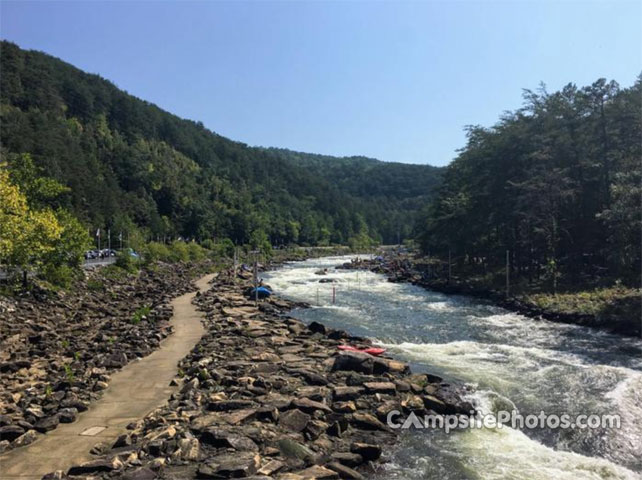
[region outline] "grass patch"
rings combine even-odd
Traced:
[[[598,316],[607,311],[611,311],[615,307],[622,302],[627,301],[631,297],[635,297],[639,300],[641,291],[634,289],[618,286],[596,289],[588,291],[584,291],[568,293],[550,294],[543,293],[527,295],[523,297],[524,300],[546,310],[564,313],[575,313]]]
[[[132,324],[139,324],[142,320],[147,318],[151,311],[151,308],[147,305],[143,305],[136,310],[133,315],[131,321]]]
[[[74,373],[70,365],[66,364],[65,363],[64,368],[65,376],[70,383],[71,383],[74,381],[75,377]]]

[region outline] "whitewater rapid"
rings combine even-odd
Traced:
[[[389,283],[384,276],[365,271],[335,270],[336,266],[348,261],[351,257],[327,257],[289,264],[261,276],[278,294],[291,299],[310,303],[312,308],[295,310],[292,314],[306,322],[319,321],[331,327],[345,329],[356,335],[367,336],[384,346],[395,356],[409,362],[415,372],[425,371],[468,384],[471,389],[471,398],[483,413],[515,408],[522,414],[615,414],[620,416],[622,428],[518,430],[507,427],[459,430],[448,434],[434,430],[408,432],[402,436],[379,477],[383,479],[642,479],[642,342],[578,326],[559,324],[531,319],[471,298],[441,294],[407,284]],[[314,273],[328,267],[328,275],[322,276]],[[318,283],[322,278],[332,279],[335,283]]]

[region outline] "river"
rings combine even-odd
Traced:
[[[389,459],[377,479],[547,479],[642,479],[642,341],[582,327],[535,320],[472,298],[441,294],[408,284],[389,283],[384,276],[365,271],[333,270],[336,266],[348,261],[350,257],[327,257],[287,264],[277,270],[264,273],[261,277],[283,297],[313,304],[312,308],[294,310],[292,315],[306,322],[319,321],[330,327],[344,329],[355,335],[365,336],[386,347],[393,356],[410,363],[414,372],[429,372],[470,385],[470,396],[482,414],[515,409],[522,414],[568,414],[572,417],[582,414],[615,414],[620,416],[620,428],[549,429],[473,428],[446,433],[437,429],[405,431],[398,445],[389,451]],[[314,274],[320,268],[329,268],[327,277]],[[333,278],[336,283],[318,283],[321,278]],[[332,304],[333,285],[336,289],[336,302]]]

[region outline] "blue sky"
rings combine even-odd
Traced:
[[[464,126],[471,124],[492,125],[503,111],[520,107],[522,88],[536,88],[541,80],[552,91],[570,82],[585,86],[602,76],[630,87],[642,70],[642,2],[453,1],[447,2],[254,2],[122,1],[104,2],[0,1],[0,36],[25,48],[41,50],[108,79],[121,88],[178,115],[200,121],[215,132],[252,145],[273,146],[334,155],[367,155],[381,160],[446,165],[465,144]]]

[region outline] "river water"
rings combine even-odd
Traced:
[[[295,310],[292,315],[306,322],[319,321],[330,327],[344,329],[356,335],[366,336],[385,346],[392,355],[410,363],[414,372],[429,372],[470,385],[470,397],[483,414],[515,409],[524,415],[544,413],[572,415],[611,414],[620,415],[620,428],[551,429],[473,428],[446,433],[438,429],[405,431],[378,478],[383,479],[642,479],[642,341],[582,327],[535,320],[468,297],[441,294],[408,284],[392,284],[382,275],[364,271],[340,271],[332,268],[347,261],[350,257],[327,257],[289,264],[261,276],[283,297],[314,304],[312,308]],[[327,276],[314,275],[321,267],[330,269]],[[337,283],[318,283],[321,278],[333,278]],[[332,304],[332,286],[336,287],[336,303]]]

